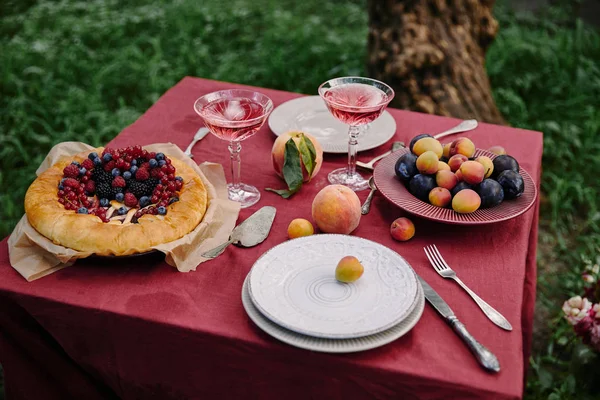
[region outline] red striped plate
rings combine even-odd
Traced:
[[[444,223],[463,225],[475,225],[493,223],[510,219],[525,213],[534,203],[537,196],[537,188],[530,175],[521,167],[519,173],[523,177],[525,189],[523,194],[517,199],[503,201],[500,205],[486,209],[480,209],[470,214],[461,214],[454,211],[450,208],[441,208],[419,200],[409,192],[403,183],[395,176],[394,167],[399,157],[410,151],[407,147],[393,153],[382,160],[376,165],[373,176],[377,188],[386,199],[406,211],[424,218]],[[493,159],[497,155],[477,148],[475,156],[485,155]]]

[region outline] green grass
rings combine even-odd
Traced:
[[[35,169],[52,145],[64,140],[80,140],[97,146],[106,143],[143,113],[160,95],[183,77],[189,75],[312,94],[325,77],[365,74],[367,19],[365,1],[305,0],[301,2],[278,0],[214,2],[180,1],[10,1],[0,3],[0,188],[0,236],[7,235],[23,213],[23,193],[34,178]],[[551,8],[541,17],[513,15],[501,6],[496,9],[501,31],[488,53],[487,67],[498,106],[511,125],[545,132],[542,187],[544,195],[540,237],[538,312],[536,343],[527,394],[527,398],[586,398],[585,378],[572,368],[571,357],[575,350],[568,327],[560,319],[560,303],[580,289],[579,275],[585,259],[594,259],[600,246],[600,221],[597,172],[600,168],[600,34],[574,20],[564,8]]]

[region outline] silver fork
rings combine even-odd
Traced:
[[[490,320],[498,326],[506,330],[511,331],[512,327],[505,317],[483,300],[476,294],[472,291],[457,277],[455,272],[450,268],[443,258],[435,245],[425,246],[424,250],[428,259],[438,274],[444,278],[454,279],[473,299]]]

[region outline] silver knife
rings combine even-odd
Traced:
[[[498,360],[494,354],[481,344],[469,333],[464,325],[460,322],[446,302],[431,287],[424,279],[418,276],[424,291],[425,298],[446,320],[452,328],[467,345],[469,349],[474,355],[480,364],[487,370],[491,372],[500,372],[500,365]]]
[[[205,127],[201,127],[194,136],[193,140],[192,141],[189,145],[184,152],[188,157],[193,158],[193,153],[192,155],[191,151],[193,147],[197,142],[201,140],[209,133],[209,129]]]
[[[228,245],[233,244],[243,247],[251,247],[263,242],[267,237],[269,233],[277,210],[271,206],[264,206],[245,220],[233,230],[228,241],[200,255],[205,258],[215,258],[223,252]]]

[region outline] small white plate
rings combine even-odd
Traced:
[[[320,234],[287,241],[271,249],[257,260],[250,272],[249,291],[254,304],[262,314],[277,324],[290,330],[313,337],[343,339],[364,337],[384,331],[399,323],[410,314],[416,305],[418,282],[414,271],[401,256],[384,246],[366,239],[348,235]],[[341,258],[350,255],[357,257],[365,268],[363,276],[353,283],[340,283],[335,278],[335,268]]]
[[[283,342],[296,347],[313,351],[332,353],[348,353],[368,350],[382,346],[398,339],[410,331],[419,321],[424,309],[425,299],[419,282],[418,287],[417,301],[414,309],[409,315],[398,324],[387,330],[376,334],[360,338],[348,339],[328,339],[309,336],[297,333],[284,328],[276,324],[261,314],[252,301],[248,289],[249,275],[245,281],[242,290],[242,303],[250,319],[263,331],[273,337]]]
[[[283,103],[274,109],[268,120],[269,128],[278,136],[291,130],[300,130],[313,136],[319,141],[325,153],[348,153],[348,125],[344,124],[332,116],[320,96],[304,96]],[[396,122],[389,112],[384,111],[380,117],[367,126],[365,131],[361,133],[358,139],[358,151],[373,149],[385,143],[393,137],[396,131]]]

